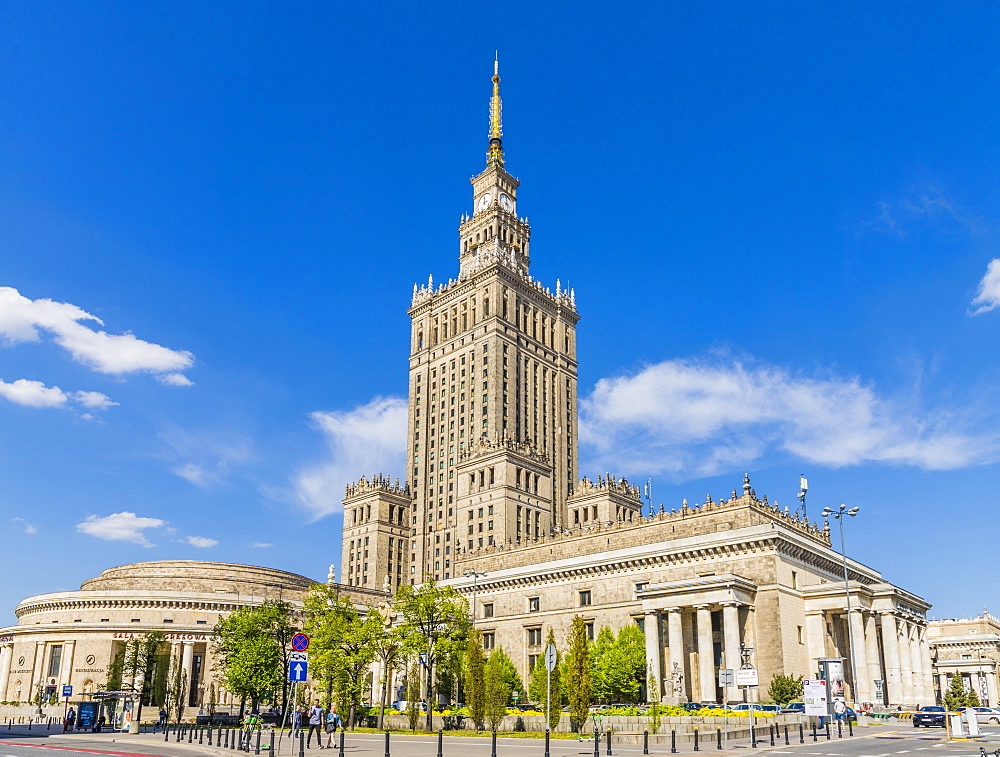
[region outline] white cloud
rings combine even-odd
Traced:
[[[31,535],[37,533],[37,527],[27,521],[23,518],[19,517],[10,518],[11,522],[23,524],[24,533]]]
[[[75,392],[72,396],[76,401],[85,407],[93,409],[105,409],[112,406],[117,406],[119,403],[113,401],[106,395],[102,393],[94,391],[81,391]]]
[[[148,540],[143,532],[148,529],[160,528],[166,525],[166,521],[157,518],[141,517],[131,512],[125,511],[102,517],[90,515],[82,522],[76,525],[78,531],[107,541],[126,541],[146,547],[154,546]]]
[[[979,283],[977,293],[970,306],[971,314],[976,315],[990,311],[1000,306],[1000,258],[994,258],[989,263],[985,274]]]
[[[210,538],[198,536],[188,536],[182,540],[184,542],[195,547],[202,548],[207,548],[215,546],[219,543],[218,540]]]
[[[581,441],[589,445],[600,470],[617,470],[630,476],[665,472],[679,478],[711,475],[747,465],[774,451],[818,464],[834,467],[872,462],[906,465],[932,470],[958,468],[1000,460],[997,434],[971,431],[954,412],[924,412],[908,404],[884,398],[856,378],[800,376],[777,367],[716,360],[671,360],[648,367],[634,375],[600,380],[581,408]]]
[[[174,385],[182,385],[184,377],[176,372],[193,366],[193,355],[186,351],[173,350],[138,338],[131,333],[113,334],[93,329],[82,321],[104,325],[100,319],[74,305],[45,299],[30,300],[11,287],[0,287],[0,338],[11,344],[41,341],[40,330],[49,333],[55,342],[68,351],[74,360],[102,373],[116,375],[142,372],[172,376],[163,382]]]
[[[178,373],[167,373],[157,377],[159,381],[165,385],[174,386],[192,386],[193,382],[188,378],[182,374]]]
[[[119,404],[102,393],[94,391],[77,391],[69,394],[58,387],[48,387],[41,381],[26,379],[18,379],[12,382],[6,382],[0,379],[0,396],[10,401],[27,407],[42,408],[65,407],[71,400],[89,409],[105,409]],[[85,420],[94,418],[88,412],[81,415]]]
[[[68,396],[59,387],[48,387],[42,382],[36,380],[20,379],[8,383],[0,379],[0,395],[10,401],[28,407],[41,408],[62,407],[68,402]]]
[[[327,460],[304,467],[297,472],[293,481],[295,497],[316,519],[341,510],[346,485],[362,476],[369,476],[381,472],[391,476],[395,473],[404,474],[407,421],[407,405],[404,399],[396,397],[385,398],[377,397],[367,404],[349,411],[333,412],[313,412],[310,417],[325,435],[329,454]]]
[[[274,546],[273,544],[265,542],[256,542],[249,544],[250,548],[270,548]]]

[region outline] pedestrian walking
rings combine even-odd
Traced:
[[[306,742],[307,748],[311,748],[311,741],[313,732],[316,732],[317,745],[321,750],[323,747],[322,739],[325,711],[320,705],[318,698],[311,708],[308,715],[308,730]]]
[[[70,706],[66,719],[66,731],[70,732],[74,730],[76,719],[76,713],[74,708]]]
[[[326,716],[325,730],[328,736],[327,741],[326,748],[335,748],[334,736],[341,725],[341,719],[338,712],[331,708]]]

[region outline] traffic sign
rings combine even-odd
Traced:
[[[309,656],[308,652],[296,652],[294,651],[289,653],[289,662],[308,662]]]
[[[740,687],[755,687],[759,686],[759,680],[758,671],[754,668],[740,668],[735,671],[736,675],[736,684]]]
[[[297,633],[292,638],[291,643],[292,649],[302,652],[306,651],[308,649],[310,641],[309,637],[303,633]]]
[[[719,669],[718,674],[718,683],[719,687],[726,688],[731,687],[735,685],[734,669]]]
[[[72,696],[73,691],[73,687],[70,685],[64,685],[62,688],[62,697],[68,698]]]
[[[289,682],[298,682],[307,680],[308,672],[308,662],[294,661],[289,661],[288,678]]]
[[[553,671],[556,665],[557,659],[557,651],[554,644],[549,644],[545,653],[545,666],[548,672]]]

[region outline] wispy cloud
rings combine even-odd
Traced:
[[[33,300],[23,296],[13,287],[0,287],[0,340],[9,345],[41,341],[43,332],[51,336],[52,340],[68,352],[73,360],[101,373],[120,376],[135,373],[159,374],[164,384],[185,385],[191,382],[178,372],[190,368],[195,360],[190,352],[172,349],[140,339],[131,333],[113,334],[91,328],[88,324],[104,325],[100,319],[75,305],[44,299]]]
[[[856,377],[799,375],[782,368],[754,362],[713,358],[665,361],[630,375],[599,380],[593,393],[582,403],[581,438],[600,470],[617,470],[625,474],[668,473],[679,479],[711,475],[747,465],[775,453],[834,468],[871,462],[913,466],[930,470],[960,468],[1000,460],[1000,440],[995,432],[983,430],[951,408],[924,410],[907,401],[884,397]]]
[[[328,454],[324,460],[304,466],[293,477],[294,498],[316,519],[342,510],[342,500],[346,485],[359,477],[381,472],[391,475],[395,472],[405,475],[405,443],[407,427],[407,407],[405,399],[394,397],[377,397],[367,404],[348,411],[311,413],[310,418],[325,436]]]
[[[975,216],[945,195],[943,191],[933,186],[926,186],[905,196],[889,201],[878,202],[878,218],[867,225],[877,230],[903,239],[918,228],[931,228],[941,233],[952,234],[966,233],[975,229],[978,223]]]
[[[29,522],[25,519],[20,517],[14,517],[9,520],[14,523],[18,523],[23,525],[23,532],[26,534],[32,535],[37,533],[37,527]]]
[[[990,311],[1000,306],[1000,258],[994,258],[988,264],[986,272],[979,283],[976,296],[972,301],[970,307],[971,314],[976,315]]]
[[[171,472],[199,488],[208,489],[225,484],[234,468],[253,459],[254,455],[251,441],[243,435],[235,432],[211,430],[188,431],[173,428],[160,435],[162,439],[168,446],[163,456],[171,463]]]
[[[154,546],[145,536],[144,531],[152,529],[157,529],[166,525],[167,521],[157,518],[137,516],[135,513],[125,511],[102,517],[91,514],[82,522],[76,525],[77,531],[108,541],[127,541],[147,548]]]
[[[66,407],[71,401],[90,409],[105,409],[118,404],[102,393],[91,391],[79,391],[68,393],[57,387],[50,387],[38,380],[20,379],[7,383],[0,378],[0,396],[13,403],[32,408],[45,408]],[[87,414],[83,417],[93,417]]]
[[[270,548],[274,546],[272,543],[264,542],[254,542],[249,545],[251,549],[252,548],[257,549],[266,548]]]
[[[206,537],[198,536],[187,536],[181,541],[197,548],[209,548],[218,545],[218,540]]]

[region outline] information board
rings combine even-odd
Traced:
[[[828,716],[827,688],[827,682],[823,679],[817,680],[803,680],[803,699],[805,707],[805,715],[810,716]]]

